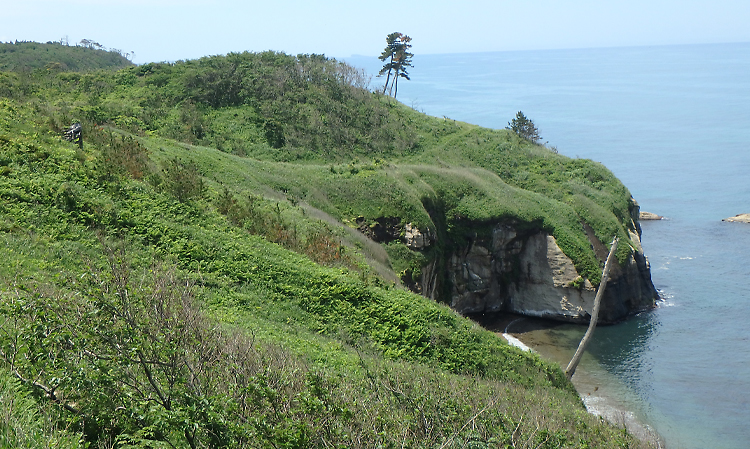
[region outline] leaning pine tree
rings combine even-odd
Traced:
[[[410,43],[412,39],[408,36],[398,32],[394,32],[389,34],[386,39],[387,45],[379,57],[380,60],[386,62],[380,71],[378,76],[388,75],[384,86],[383,95],[387,91],[395,97],[397,96],[399,77],[410,79],[406,68],[412,67],[412,60],[413,54],[407,51],[412,47]],[[390,91],[388,90],[390,85]]]

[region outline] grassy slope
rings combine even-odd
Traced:
[[[13,74],[2,74],[9,99],[0,101],[0,233],[3,254],[0,271],[4,335],[0,337],[7,370],[45,385],[59,384],[59,396],[79,407],[78,414],[54,411],[61,423],[101,442],[115,436],[137,445],[159,440],[180,446],[224,440],[256,447],[372,446],[461,447],[471,441],[479,447],[624,447],[635,444],[628,436],[587,415],[559,368],[514,348],[439,305],[392,287],[370,274],[354,249],[347,258],[334,251],[326,268],[268,241],[319,252],[326,235],[346,238],[346,232],[328,229],[297,205],[301,200],[339,220],[398,216],[421,225],[436,226],[421,204],[428,196],[443,201],[448,216],[480,221],[506,217],[547,226],[560,237],[575,227],[578,217],[568,199],[615,201],[586,183],[609,183],[624,190],[607,171],[593,163],[572,161],[519,141],[504,132],[439,121],[376,98],[375,111],[392,111],[383,142],[397,133],[415,137],[411,151],[374,141],[378,162],[353,152],[355,161],[344,160],[344,153],[318,153],[303,163],[273,162],[303,155],[291,145],[278,150],[267,144],[266,122],[242,131],[258,138],[253,159],[158,137],[178,132],[168,123],[148,131],[145,113],[129,99],[140,87],[129,71],[114,75],[61,75],[41,80],[35,101],[19,97]],[[85,124],[89,142],[83,151],[57,137],[55,130],[73,114],[113,115],[112,123],[140,133],[139,144]],[[186,318],[178,314],[161,324],[146,311],[164,282],[187,298],[202,306],[206,325],[169,324]],[[137,340],[139,349],[165,361],[151,365],[160,386],[176,396],[172,403],[160,403],[145,381],[122,351]],[[194,191],[174,180],[174,157],[197,167],[207,189]],[[197,374],[185,370],[218,352],[244,370],[244,385],[222,368],[222,360]],[[199,117],[255,115],[259,110],[240,105],[204,110]],[[226,335],[248,340],[258,364],[242,358]],[[140,323],[128,324],[122,298],[135,298],[127,310],[145,308]],[[170,346],[184,344],[185,363],[173,363]],[[508,183],[502,170],[511,165],[521,178]],[[565,178],[545,187],[545,170]],[[131,378],[101,376],[108,369],[133,374]],[[557,170],[579,170],[588,181]],[[127,87],[113,89],[103,82],[113,79]],[[254,387],[251,406],[242,392]],[[96,103],[87,87],[98,84]],[[151,162],[137,162],[147,149]],[[195,193],[178,202],[173,195]],[[623,204],[609,206],[621,215]],[[538,177],[533,189],[521,188]],[[195,375],[206,383],[196,389]],[[554,190],[560,199],[542,194]],[[401,128],[404,119],[414,128]],[[112,326],[123,331],[109,335]]]
[[[529,148],[504,132],[478,129],[465,125],[467,130],[419,155],[401,159],[377,159],[373,162],[327,163],[279,163],[239,157],[212,150],[189,152],[178,146],[159,146],[161,157],[179,157],[195,162],[219,184],[230,186],[237,191],[258,192],[281,192],[294,202],[302,201],[352,226],[358,216],[372,222],[381,217],[399,217],[402,223],[413,223],[420,227],[435,230],[437,226],[424,204],[440,203],[444,209],[451,241],[461,241],[467,228],[477,229],[476,223],[508,222],[545,229],[554,235],[565,252],[574,260],[579,271],[597,285],[601,268],[579,223],[583,220],[592,225],[601,241],[608,242],[616,233],[625,241],[629,240],[624,223],[629,224],[629,193],[604,167],[591,161],[573,160],[539,148]],[[483,146],[465,149],[466,143],[458,145],[451,142],[475,141],[478,135],[487,140]],[[624,259],[629,253],[630,248],[624,244],[619,256]],[[497,173],[512,172],[511,179],[504,179]]]
[[[258,193],[281,192],[295,201],[304,201],[346,223],[360,217],[371,223],[384,216],[397,217],[403,222],[435,227],[422,203],[439,204],[445,209],[446,226],[472,221],[510,220],[541,227],[554,234],[564,252],[571,257],[582,275],[598,285],[600,268],[579,223],[585,220],[604,243],[617,233],[623,242],[628,240],[630,196],[626,188],[604,167],[592,161],[566,158],[519,139],[505,130],[496,131],[426,116],[381,96],[371,94],[357,86],[365,84],[360,73],[344,65],[312,54],[295,57],[268,52],[259,54],[244,53],[169,64],[150,64],[113,73],[48,75],[39,79],[44,88],[30,89],[53,110],[58,128],[71,120],[110,124],[137,134],[156,135],[261,161],[291,163],[271,165],[257,176],[243,175],[247,184],[226,180],[232,189],[252,190]],[[23,81],[7,73],[0,86],[10,97],[25,89]],[[401,170],[402,164],[441,167],[440,174],[429,170],[429,179],[416,180],[422,173]],[[221,181],[222,172],[215,171],[222,163],[202,167],[197,154],[198,168]],[[632,248],[622,244],[618,254],[623,261]],[[461,241],[460,226],[453,226],[460,234],[449,235],[451,241]],[[477,169],[487,170],[477,185]],[[334,176],[325,175],[324,164]]]

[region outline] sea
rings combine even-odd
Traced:
[[[397,100],[423,113],[493,128],[505,128],[519,110],[535,123],[546,145],[567,156],[601,161],[626,185],[643,210],[663,216],[664,220],[643,222],[642,244],[651,266],[651,277],[662,298],[655,310],[637,315],[619,324],[597,327],[592,343],[574,379],[584,401],[593,412],[621,416],[623,427],[633,426],[631,418],[659,435],[667,448],[750,448],[750,224],[725,222],[721,219],[750,212],[750,43],[420,55],[416,36],[410,80],[400,80]],[[569,359],[586,329],[573,325],[538,325],[519,317],[503,329],[545,356],[562,362]],[[382,63],[375,57],[353,56],[344,60],[375,75]],[[384,78],[373,77],[372,86],[383,86]]]

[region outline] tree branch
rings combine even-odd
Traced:
[[[55,395],[54,390],[36,381],[29,380],[24,378],[17,370],[13,370],[13,375],[17,378],[23,383],[31,385],[43,391],[46,396],[51,400],[65,409],[72,413],[76,414],[80,414],[80,410],[79,410],[68,403],[63,401]]]
[[[164,397],[162,392],[156,381],[153,376],[149,366],[143,359],[143,354],[139,349],[137,352],[139,359],[139,361],[150,384],[159,398],[162,405],[167,410],[171,410],[170,404],[168,400]]]

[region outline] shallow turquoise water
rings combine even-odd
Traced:
[[[658,309],[615,326],[598,329],[590,354],[612,377],[612,383],[624,384],[623,401],[640,410],[671,448],[746,448],[750,439],[750,268],[747,252],[750,248],[750,225],[721,222],[723,218],[750,211],[750,44],[734,44],[544,51],[419,56],[417,36],[412,80],[399,84],[399,100],[425,113],[502,129],[520,109],[537,124],[544,141],[556,146],[561,154],[604,162],[626,185],[644,210],[666,216],[668,220],[643,223],[643,247],[652,265],[652,280],[665,299]],[[376,58],[352,57],[348,62],[376,73],[380,62]],[[576,340],[560,333],[559,340]]]

